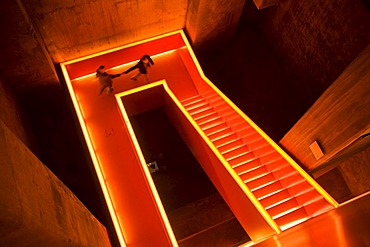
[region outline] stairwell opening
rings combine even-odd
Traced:
[[[250,240],[248,236],[214,186],[205,173],[202,168],[185,143],[168,117],[164,108],[161,106],[130,116],[130,121],[147,163],[156,162],[158,169],[151,173],[152,177],[157,189],[175,235],[180,246],[238,246]]]

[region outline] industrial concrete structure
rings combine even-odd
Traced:
[[[128,238],[127,246],[149,246],[144,233],[136,229],[150,227],[152,217],[140,218],[127,236],[117,235],[116,219],[112,218],[112,205],[104,200],[105,193],[90,157],[58,64],[178,30],[184,30],[207,77],[245,114],[250,118],[306,171],[339,203],[345,203],[339,209],[278,234],[275,238],[266,240],[256,237],[240,217],[241,211],[216,183],[216,187],[244,229],[259,246],[292,246],[292,242],[317,246],[339,246],[369,246],[369,229],[367,224],[369,203],[368,195],[352,202],[347,201],[369,191],[369,185],[370,73],[370,5],[368,1],[263,1],[242,0],[224,1],[187,0],[177,1],[32,1],[5,1],[1,14],[1,24],[3,35],[1,39],[0,92],[1,145],[0,246],[118,246],[122,238]],[[208,236],[191,242],[186,236],[179,246],[203,246],[207,239],[216,237],[200,227],[192,236]],[[323,229],[323,223],[336,234],[318,242],[321,233],[312,229]],[[356,223],[360,238],[355,238],[349,226]],[[146,212],[148,207],[141,205],[134,210],[156,215],[156,211]],[[160,239],[157,244],[154,232],[152,246],[164,246]],[[215,229],[222,224],[214,221],[209,229]],[[130,223],[130,218],[120,211],[121,216]],[[318,153],[311,147],[316,141]],[[229,223],[218,229],[227,229]]]

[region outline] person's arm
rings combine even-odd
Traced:
[[[118,77],[122,76],[120,75],[122,74],[110,74],[110,76],[109,74],[110,78],[113,78],[111,79]]]
[[[154,61],[152,60],[150,56],[148,56],[149,63],[152,65],[154,65]]]
[[[136,64],[136,65],[123,72],[125,74],[126,74],[138,68],[138,64]]]

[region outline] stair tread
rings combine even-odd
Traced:
[[[206,104],[200,107],[194,108],[190,110],[187,110],[190,115],[192,116],[197,114],[206,112],[208,110],[213,110],[213,109],[210,105]]]
[[[290,210],[290,209],[297,208],[301,207],[295,199],[296,198],[292,197],[278,203],[273,206],[268,208],[267,211],[273,218]]]
[[[264,175],[253,180],[249,182],[246,182],[247,186],[253,191],[268,185],[269,184],[278,181],[271,173],[268,173]]]
[[[215,141],[214,143],[213,141],[214,144],[217,148],[223,145],[225,145],[229,143],[239,139],[237,135],[236,134],[232,134],[232,135],[225,137]]]
[[[271,172],[263,165],[261,166],[260,166],[255,169],[253,169],[249,171],[245,172],[241,174],[240,175],[241,179],[245,182],[249,182],[260,177],[265,175]]]
[[[247,146],[245,145],[241,145],[243,146],[240,146],[228,152],[222,153],[226,160],[227,159],[228,159],[237,155],[239,155],[245,153],[250,152]]]
[[[306,220],[310,218],[309,217],[303,207],[299,207],[297,208],[296,208],[292,211],[284,215],[279,215],[281,216],[274,219],[277,224],[279,225],[282,230],[284,230],[297,224],[294,223],[301,223],[301,222]]]
[[[216,119],[203,124],[200,124],[199,127],[204,131],[209,129],[213,127],[215,127],[221,125],[225,123],[223,119],[219,118]]]
[[[212,113],[207,114],[204,116],[202,116],[196,119],[194,119],[197,123],[199,125],[203,124],[209,121],[216,120],[214,119],[220,118],[218,114],[214,112]]]
[[[235,149],[244,145],[246,145],[239,139],[234,142],[232,142],[228,144],[218,148],[218,149],[220,152],[220,153],[224,154],[231,151],[235,150]]]
[[[213,142],[227,136],[234,134],[230,128],[223,128],[216,131],[212,133],[213,134],[208,135],[209,139]]]
[[[190,102],[193,102],[195,100],[202,99],[204,98],[200,95],[198,94],[187,98],[180,101],[184,106]]]
[[[196,113],[191,114],[189,113],[193,119],[197,119],[201,117],[203,117],[211,113],[215,113],[214,112],[213,108],[211,108],[207,109],[207,110]]]

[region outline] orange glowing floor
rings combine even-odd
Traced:
[[[87,124],[97,153],[99,154],[100,162],[105,163],[120,163],[127,158],[129,154],[125,154],[124,150],[129,141],[128,137],[123,127],[121,117],[117,107],[116,101],[114,94],[108,95],[104,93],[98,96],[99,84],[94,76],[79,80],[72,81],[73,88],[77,97]],[[186,97],[196,93],[191,80],[184,66],[179,58],[177,51],[154,58],[155,64],[150,70],[150,77],[151,81],[157,81],[165,78],[173,91],[178,93],[179,96]],[[114,93],[122,92],[137,87],[145,85],[143,76],[136,81],[130,80],[130,74],[124,75],[114,80]],[[125,67],[108,72],[113,73],[119,73],[127,69]]]
[[[365,247],[370,246],[370,192],[369,192],[342,206],[294,227],[280,234],[269,239],[253,246],[257,247],[332,247]]]
[[[181,117],[188,120],[185,126],[190,126],[195,123],[180,102],[206,91],[213,87],[206,83],[200,68],[182,31],[179,31],[125,47],[62,64],[62,70],[94,164],[121,246],[133,246],[138,247],[145,246],[178,246],[163,207],[159,198],[142,154],[138,151],[137,142],[121,97],[130,97],[140,91],[141,104],[149,106],[159,102],[152,102],[153,98],[142,92],[150,90],[160,93],[166,91],[167,95],[164,100],[171,98],[172,104],[178,106]],[[94,75],[95,71],[101,64],[105,65],[109,73],[121,73],[134,64],[145,53],[151,54],[155,64],[149,71],[151,83],[145,85],[143,76],[136,81],[129,80],[135,73],[124,75],[113,80],[114,93],[110,95],[104,94],[98,96],[99,84]],[[214,173],[221,182],[226,178],[233,178],[228,186],[236,189],[230,192],[227,197],[238,205],[239,201],[243,200],[252,206],[260,205],[256,199],[231,167],[228,172],[224,169],[224,157],[217,161],[223,172]],[[259,135],[263,136],[263,141],[269,144],[293,166],[308,180],[313,184],[318,191],[322,190],[312,179],[261,130],[226,98],[220,94],[231,108],[237,113],[239,118],[251,125]],[[283,245],[279,241],[284,239],[288,232],[293,232],[296,227],[272,238],[278,246],[298,246],[293,244],[298,238],[291,239]],[[261,205],[255,211],[260,213],[256,219],[267,226],[265,220],[271,218]],[[206,137],[199,138],[195,145],[215,147]],[[211,164],[211,172],[217,169],[212,156],[204,155],[205,160]],[[248,214],[247,221],[252,222],[249,211],[244,209],[245,204],[239,204],[243,206],[240,214]],[[183,133],[200,133],[199,127],[194,129],[187,129]],[[274,232],[270,229],[271,223],[267,230],[262,236],[271,236]],[[336,228],[336,222],[341,219],[334,216],[334,222],[327,223]],[[226,189],[225,184],[220,183],[221,190]],[[269,242],[266,246],[275,246],[273,242]],[[332,200],[328,194],[326,200]],[[274,233],[281,233],[278,228]],[[236,192],[247,195],[240,196]],[[235,184],[237,180],[239,187]],[[246,192],[239,189],[244,188]],[[326,195],[325,191],[320,192]]]
[[[98,66],[102,64],[106,65],[108,73],[121,73],[134,64],[143,54],[138,52],[136,45],[123,50],[136,60],[130,60],[126,57],[113,56],[116,60],[112,62],[112,55],[105,62],[101,56],[83,59],[82,58],[84,74],[67,63],[65,73],[71,95],[75,95],[75,107],[77,112],[81,111],[80,122],[84,130],[88,145],[91,140],[90,150],[98,177],[100,172],[100,182],[107,201],[121,246],[146,246],[153,242],[161,246],[178,246],[172,232],[167,230],[165,219],[159,215],[160,207],[156,204],[143,172],[138,158],[117,104],[115,94],[145,85],[144,78],[140,77],[137,82],[130,79],[137,71],[127,74],[113,80],[114,93],[108,95],[104,93],[98,96],[99,83],[95,77],[94,73]],[[182,45],[167,52],[156,52],[156,50],[164,51],[167,45],[171,48],[175,45],[164,43],[154,43],[153,58],[155,65],[149,69],[150,82],[154,82],[165,79],[168,85],[179,99],[187,98],[197,93],[187,69],[182,61],[179,50],[186,51],[186,47]],[[107,64],[112,64],[115,68],[111,69]],[[73,73],[79,76],[69,76]],[[68,83],[68,77],[72,78]]]

